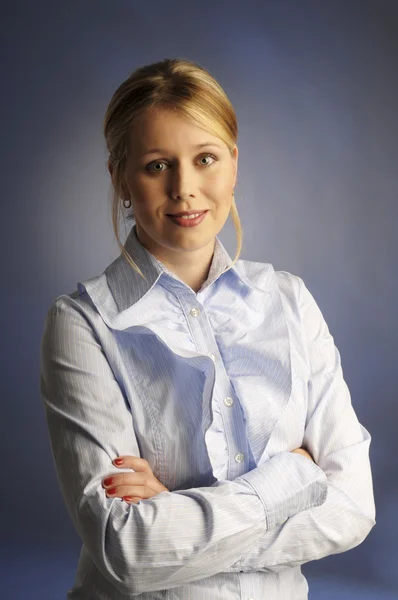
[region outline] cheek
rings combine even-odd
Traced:
[[[134,181],[135,182],[130,183],[130,189],[134,197],[141,202],[145,200],[145,199],[149,194],[150,186],[149,186],[143,181],[138,178]]]
[[[226,198],[230,195],[232,196],[233,183],[233,178],[232,174],[228,170],[224,170],[213,174],[209,179],[209,183],[213,191],[221,198]]]
[[[159,197],[159,191],[158,187],[146,182],[135,181],[134,185],[131,185],[130,188],[133,199],[133,203],[137,209],[138,209],[142,212],[149,212],[155,208],[157,204],[157,200]]]
[[[129,175],[127,179],[130,191],[131,191],[132,195],[142,202],[153,193],[153,190],[157,189],[159,186],[155,178],[151,179],[139,170],[129,172]]]
[[[220,205],[227,207],[229,207],[232,201],[233,183],[228,181],[223,180],[222,182],[219,181],[217,185],[213,189],[214,196]]]

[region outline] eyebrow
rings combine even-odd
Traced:
[[[198,144],[192,147],[192,149],[198,149],[203,147],[210,146],[216,147],[222,149],[222,147],[217,144],[213,142],[204,142],[206,143]],[[144,152],[141,156],[145,156],[149,154],[156,153],[166,153],[167,151],[163,149],[156,148]]]

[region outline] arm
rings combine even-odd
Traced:
[[[138,504],[129,504],[119,499],[107,498],[101,485],[102,477],[109,475],[112,458],[119,455],[140,456],[130,411],[92,327],[76,302],[61,296],[48,313],[41,344],[41,390],[56,470],[68,512],[81,539],[100,571],[122,593],[135,595],[149,591],[167,589],[205,578],[227,569],[270,528],[295,513],[323,502],[327,494],[326,478],[322,470],[301,455],[281,453],[260,467],[233,481],[216,482],[214,486],[162,493]],[[261,490],[261,500],[255,490]]]
[[[285,523],[281,523],[271,531],[267,531],[228,571],[277,571],[351,549],[362,542],[375,524],[375,510],[369,454],[370,435],[364,427],[359,423],[351,403],[350,393],[343,377],[339,353],[320,310],[301,278],[297,278],[300,285],[299,303],[304,335],[307,343],[310,374],[308,385],[308,409],[305,432],[302,445],[310,452],[316,463],[326,473],[328,484],[328,494],[325,503],[290,517]]]

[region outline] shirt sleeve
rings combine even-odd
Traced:
[[[289,516],[325,501],[327,491],[326,478],[322,469],[297,454],[283,453],[234,481],[221,481],[212,486],[161,493],[138,504],[128,504],[119,498],[107,498],[101,483],[103,478],[113,472],[122,472],[110,463],[118,454],[140,455],[131,415],[121,387],[117,381],[89,320],[74,301],[59,297],[47,314],[41,344],[41,368],[40,385],[56,472],[69,514],[78,534],[101,573],[122,593],[132,595],[179,586],[225,571],[233,564],[270,529]],[[261,498],[255,489],[261,490]]]
[[[246,571],[278,571],[287,567],[295,566],[333,554],[344,552],[360,544],[366,537],[375,524],[375,509],[369,453],[371,435],[359,422],[352,406],[349,389],[343,377],[340,356],[320,309],[302,280],[298,277],[301,292],[299,297],[300,309],[310,368],[308,384],[308,410],[305,432],[302,444],[312,455],[316,463],[327,476],[328,494],[325,502],[294,515],[264,534],[229,570],[233,572]],[[309,462],[309,458],[301,457]]]

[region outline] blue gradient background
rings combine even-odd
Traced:
[[[234,104],[239,122],[239,169],[236,200],[244,231],[242,258],[273,263],[275,268],[301,275],[320,305],[341,354],[344,373],[358,417],[372,435],[371,455],[378,522],[364,543],[353,550],[302,566],[310,586],[310,599],[398,599],[397,436],[398,404],[395,377],[398,354],[397,317],[398,117],[398,3],[394,1],[290,0],[198,3],[178,1],[27,1],[1,3],[1,184],[2,304],[1,308],[2,354],[0,443],[1,447],[1,598],[63,600],[72,584],[81,543],[69,520],[57,482],[39,390],[39,345],[47,310],[58,295],[75,290],[77,281],[99,274],[119,253],[112,231],[105,146],[101,131],[104,112],[115,89],[137,67],[169,56],[197,60],[217,78]],[[235,234],[230,218],[220,236],[232,257],[235,252]],[[131,224],[121,231],[123,240]]]

